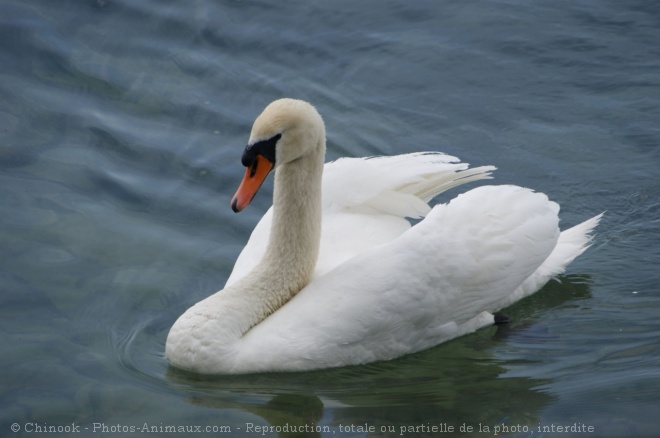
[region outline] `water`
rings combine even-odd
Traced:
[[[657,436],[660,386],[659,355],[660,165],[660,7],[655,1],[589,1],[301,2],[99,0],[57,1],[1,0],[0,5],[0,267],[1,433],[22,436],[46,426],[79,427],[83,435],[132,436],[146,427],[211,426],[209,435],[253,436],[257,426],[309,425],[320,428],[306,436],[494,436],[620,436]],[[510,326],[486,329],[427,351],[389,362],[310,373],[204,378],[169,369],[163,355],[166,332],[183,309],[221,287],[252,228],[268,206],[273,187],[267,183],[248,210],[235,216],[228,203],[241,177],[240,155],[254,118],[268,102],[285,95],[313,101],[326,120],[329,158],[442,150],[475,165],[497,165],[496,182],[523,185],[542,191],[561,204],[563,228],[607,210],[594,245],[560,280],[506,311],[514,319]],[[552,425],[593,426],[594,433],[552,433]]]

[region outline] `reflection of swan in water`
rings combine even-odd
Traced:
[[[236,212],[246,207],[271,169],[275,168],[274,208],[260,222],[239,259],[225,289],[196,304],[175,322],[165,344],[168,361],[177,367],[202,373],[242,373],[266,371],[298,371],[386,360],[419,351],[494,323],[492,313],[539,289],[584,251],[600,215],[560,234],[558,226],[558,206],[544,195],[514,186],[485,186],[467,192],[447,204],[430,209],[426,202],[449,187],[488,177],[489,167],[470,169],[441,154],[414,154],[373,159],[346,159],[324,166],[325,132],[321,118],[311,104],[284,98],[269,105],[256,120],[242,162],[248,169],[231,205]],[[405,217],[424,217],[422,221],[411,228]]]
[[[446,419],[457,428],[463,423],[476,425],[479,421],[485,424],[496,424],[503,418],[523,424],[538,424],[538,413],[552,401],[552,396],[532,389],[549,383],[549,379],[500,378],[507,371],[481,350],[492,334],[489,329],[475,336],[448,343],[430,350],[393,361],[361,366],[290,374],[271,373],[259,375],[224,376],[201,379],[197,374],[193,382],[190,374],[170,368],[167,378],[181,388],[188,385],[190,403],[208,408],[236,411],[235,421],[227,420],[226,424],[245,429],[247,421],[256,426],[273,426],[275,433],[285,425],[303,427],[319,436],[328,436],[327,427],[339,435],[339,426],[369,424],[377,431],[400,432],[400,428],[414,424],[437,424],[439,419]],[[232,418],[231,411],[225,411],[223,418]],[[437,436],[437,434],[416,434],[420,436]],[[280,436],[297,436],[280,433]],[[245,412],[255,415],[246,417]]]

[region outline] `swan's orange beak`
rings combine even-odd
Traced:
[[[237,213],[241,211],[248,206],[267,176],[274,167],[274,163],[260,154],[256,154],[251,165],[247,167],[244,177],[231,202],[232,210]]]

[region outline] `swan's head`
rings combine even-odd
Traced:
[[[280,99],[269,104],[254,122],[249,141],[242,156],[242,163],[246,168],[245,176],[231,202],[232,209],[236,212],[243,210],[250,202],[271,170],[323,149],[325,145],[325,128],[321,117],[314,107],[305,101],[292,99]]]

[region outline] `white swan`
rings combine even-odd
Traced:
[[[258,224],[238,260],[225,288],[188,309],[171,328],[166,343],[166,357],[175,367],[206,374],[306,370],[386,360],[419,351],[494,323],[493,313],[538,290],[587,248],[601,214],[560,234],[558,227],[558,206],[543,194],[515,186],[489,186],[476,188],[431,209],[426,202],[444,190],[466,182],[487,178],[493,167],[469,169],[455,158],[433,152],[367,159],[342,159],[324,166],[325,130],[321,117],[309,103],[284,98],[270,104],[256,120],[241,162],[248,169],[231,205],[236,212],[246,207],[271,169],[275,169],[273,206]],[[406,217],[424,217],[422,221],[411,227]]]

